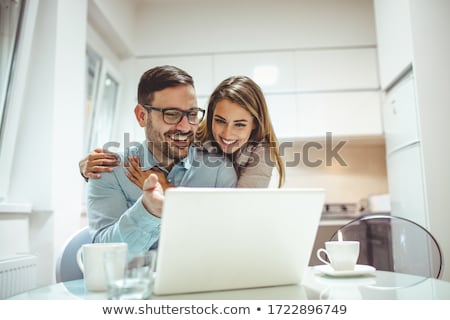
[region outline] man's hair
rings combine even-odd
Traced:
[[[182,85],[190,85],[194,87],[193,78],[185,71],[174,66],[165,65],[163,66],[158,66],[148,70],[141,76],[138,88],[138,104],[152,104],[155,92],[163,90],[170,87],[174,87]]]

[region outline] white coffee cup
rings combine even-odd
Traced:
[[[76,259],[78,265],[84,276],[84,282],[85,288],[89,291],[105,291],[107,288],[107,281],[104,268],[104,257],[106,252],[116,252],[122,256],[123,256],[123,261],[126,261],[127,253],[127,243],[91,243],[89,244],[84,244],[78,249]],[[117,267],[121,269],[121,266]]]
[[[349,271],[354,270],[359,254],[360,245],[359,241],[329,241],[325,243],[325,249],[323,248],[318,249],[316,254],[318,259],[324,263],[329,265],[336,271]],[[329,258],[330,262],[321,257],[321,253],[323,253]]]

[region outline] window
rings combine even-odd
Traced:
[[[112,75],[106,73],[100,84],[99,93],[100,98],[93,111],[93,123],[91,128],[90,141],[90,149],[97,147],[101,147],[106,143],[110,141],[114,122],[115,109],[119,85]]]
[[[88,45],[86,53],[86,92],[85,119],[84,138],[85,152],[87,153],[96,148],[100,148],[111,139],[119,90],[119,76],[113,69],[110,64]],[[84,219],[86,213],[84,210],[81,214]],[[86,184],[84,184],[84,194],[86,191]],[[84,200],[86,196],[83,196],[83,206],[85,206]]]
[[[88,46],[86,54],[86,99],[85,114],[84,141],[86,153],[90,151],[90,133],[92,124],[93,110],[95,103],[97,95],[101,68],[101,57]]]
[[[18,39],[21,18],[23,13],[24,1],[16,0],[0,0],[0,143],[3,138],[4,125],[7,112],[7,99],[13,71],[14,61]]]
[[[86,81],[87,85],[86,92],[86,115],[85,144],[87,153],[97,147],[101,147],[106,143],[110,141],[114,123],[114,119],[118,96],[119,88],[119,82],[118,77],[111,66],[94,51],[88,47],[87,54],[87,70]]]
[[[38,9],[38,1],[12,0],[0,0],[0,202],[6,201],[13,164],[13,157],[16,145],[14,139],[9,138],[17,135],[25,87],[25,81],[27,74],[28,67],[32,43],[32,37]]]

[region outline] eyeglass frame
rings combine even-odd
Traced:
[[[161,112],[162,114],[163,121],[167,124],[172,125],[176,125],[180,123],[183,119],[185,116],[187,119],[189,124],[194,125],[198,125],[204,118],[206,112],[207,111],[201,108],[194,108],[187,111],[184,111],[177,108],[160,108],[145,104],[142,104],[143,107],[148,110],[153,110]],[[174,111],[174,110],[181,113],[181,118],[175,123],[170,123],[166,121],[165,116],[165,112],[168,111]],[[192,123],[189,118],[189,113],[191,112],[194,111],[201,112],[202,114],[201,118],[196,123]]]

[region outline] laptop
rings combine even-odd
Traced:
[[[300,282],[304,271],[308,264],[319,223],[325,196],[324,189],[269,189],[217,188],[173,188],[166,191],[162,216],[154,294],[159,295],[188,293],[296,284]]]

